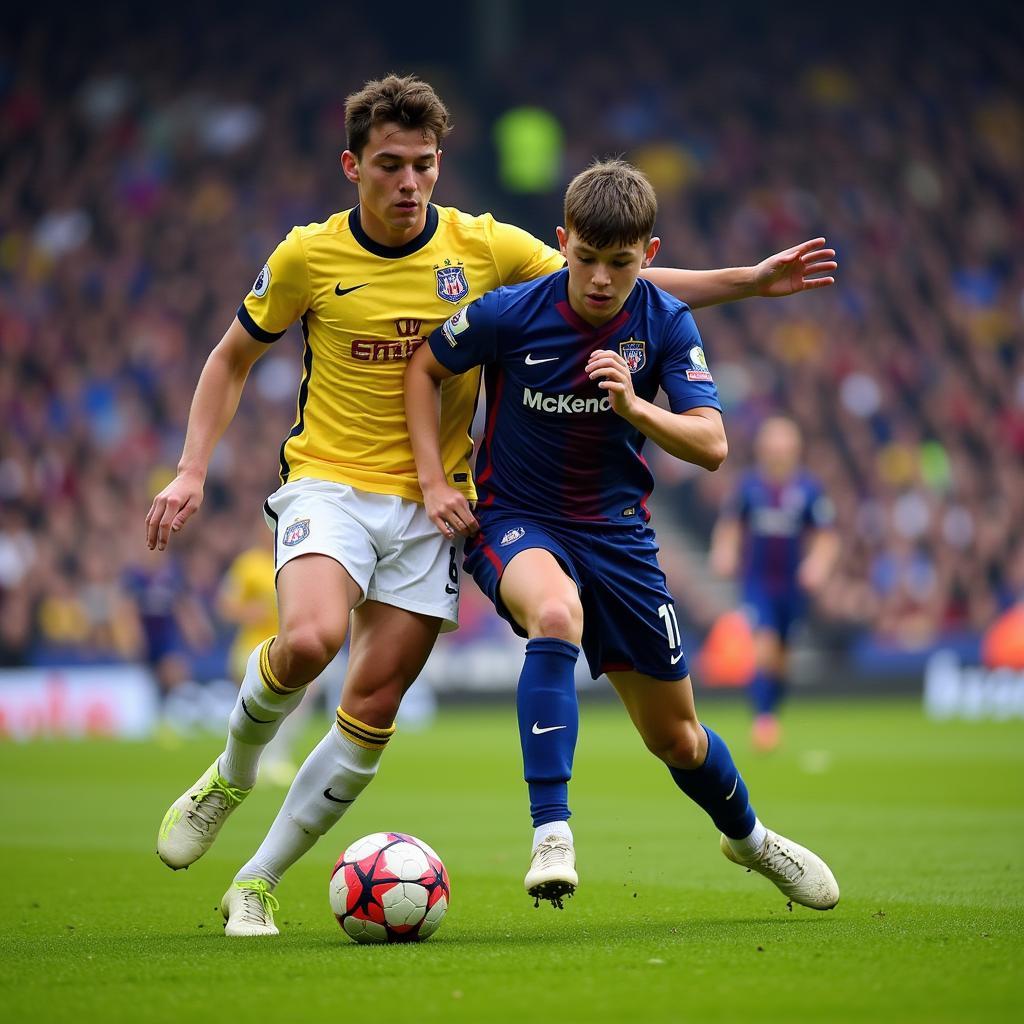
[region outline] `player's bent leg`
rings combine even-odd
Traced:
[[[577,585],[550,551],[540,548],[528,548],[517,553],[504,568],[499,585],[499,593],[502,602],[529,637],[554,637],[580,646],[583,627],[583,613]]]
[[[583,613],[577,586],[551,552],[540,548],[521,551],[510,560],[501,578],[500,593],[504,605],[530,637],[517,688],[517,711],[524,762],[524,776],[528,784],[534,835],[530,866],[523,884],[537,906],[544,899],[561,910],[564,898],[573,895],[578,885],[572,832],[569,827],[568,784],[571,777],[579,720],[575,683],[575,671],[583,625]]]
[[[362,598],[362,590],[341,563],[326,555],[310,554],[292,559],[280,569],[277,579],[280,625],[277,640],[269,652],[269,667],[282,687],[293,692],[316,678],[333,659],[344,642],[350,613]]]
[[[250,792],[256,780],[260,755],[278,731],[282,722],[301,702],[305,685],[319,674],[343,643],[350,611],[362,592],[339,562],[324,555],[306,555],[292,560],[281,569],[277,582],[281,625],[280,633],[262,643],[252,652],[231,714],[225,750],[200,779],[172,804],[163,818],[156,845],[161,859],[173,869],[185,868],[200,858],[212,845],[228,817]]]
[[[253,925],[252,917],[268,910],[250,890],[255,885],[270,894],[288,868],[309,850],[343,816],[376,774],[381,756],[395,729],[393,722],[402,694],[408,689],[425,662],[441,624],[439,619],[368,601],[355,612],[348,672],[335,724],[303,763],[262,845],[236,875],[234,887],[225,896],[224,908],[228,920],[227,935],[277,934]]]
[[[725,857],[769,878],[790,900],[815,909],[831,909],[839,900],[839,890],[833,874],[823,860],[810,851],[763,827],[750,806],[746,787],[722,738],[698,722],[689,677],[669,683],[636,673],[614,673],[609,675],[648,748],[666,762],[677,786],[708,813],[722,833],[719,844]],[[705,734],[703,744],[697,730]]]
[[[436,641],[442,619],[367,599],[354,613],[348,666],[339,707],[347,714],[376,728],[390,727],[394,721],[403,696],[419,675]]]

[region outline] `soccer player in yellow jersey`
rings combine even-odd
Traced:
[[[168,810],[159,829],[158,852],[171,868],[187,867],[209,849],[225,820],[255,784],[260,753],[344,641],[351,612],[350,656],[336,723],[302,765],[264,842],[238,874],[221,902],[228,935],[275,935],[273,890],[282,876],[342,815],[374,776],[403,695],[419,673],[440,630],[456,628],[461,550],[456,530],[440,535],[424,511],[404,416],[403,375],[407,359],[428,335],[462,306],[497,286],[534,279],[562,267],[562,255],[520,229],[429,203],[441,164],[440,144],[448,130],[448,112],[429,84],[391,75],[348,97],[342,172],[357,188],[359,205],[313,225],[293,229],[270,257],[199,377],[177,476],[154,500],[146,519],[148,546],[163,549],[199,507],[212,448],[232,418],[250,367],[294,320],[301,320],[305,342],[296,421],[281,450],[281,487],[265,502],[264,513],[275,531],[279,628],[250,654],[223,754]],[[755,295],[781,295],[829,284],[834,254],[817,238],[748,268],[702,272],[663,270],[649,272],[657,284],[695,306]],[[442,455],[446,478],[469,498],[475,498],[468,460],[473,445],[468,430],[476,400],[477,378],[469,373],[442,390]]]

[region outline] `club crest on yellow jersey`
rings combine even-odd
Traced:
[[[469,294],[469,285],[462,265],[452,266],[434,267],[437,284],[437,295],[442,299],[454,304],[459,302]]]

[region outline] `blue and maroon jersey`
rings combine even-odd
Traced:
[[[784,482],[773,482],[754,469],[745,474],[724,514],[738,519],[743,527],[743,543],[740,566],[742,582],[747,589],[760,589],[776,593],[797,590],[797,571],[802,558],[806,533],[810,530],[831,527],[834,521],[834,507],[817,480],[802,471]]]
[[[612,410],[609,397],[583,371],[595,349],[619,351],[631,369],[635,394],[650,402],[662,388],[675,414],[699,407],[721,408],[696,325],[687,306],[640,278],[619,314],[600,328],[590,326],[571,309],[567,295],[567,269],[524,284],[496,289],[458,312],[428,339],[438,362],[456,374],[483,365],[487,399],[486,431],[476,461],[477,509],[510,512],[528,511],[537,520],[619,524],[649,520],[645,502],[654,480],[642,453],[645,436]]]

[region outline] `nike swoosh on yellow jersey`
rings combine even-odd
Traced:
[[[335,288],[335,293],[337,296],[341,296],[367,286],[368,282],[348,288],[342,289],[339,282]]]

